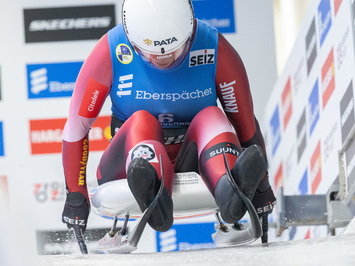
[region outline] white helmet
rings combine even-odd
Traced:
[[[137,53],[139,53],[145,61],[149,62],[154,66],[160,69],[166,69],[176,65],[176,61],[182,61],[181,57],[184,58],[189,48],[194,26],[194,14],[192,5],[190,0],[124,0],[122,7],[122,24],[127,37],[130,43]],[[165,60],[167,63],[160,65]]]

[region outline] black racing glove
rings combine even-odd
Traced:
[[[252,202],[260,218],[261,217],[265,215],[271,214],[276,204],[276,199],[273,192],[268,179],[263,179],[259,185],[254,196],[252,200]]]
[[[68,192],[67,197],[62,215],[62,222],[67,224],[68,229],[70,229],[76,226],[79,226],[83,233],[86,230],[88,217],[89,216],[90,208],[89,204],[87,200],[83,194],[79,192]]]

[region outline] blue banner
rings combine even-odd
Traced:
[[[308,100],[309,112],[310,128],[309,135],[311,136],[314,129],[317,124],[318,121],[320,116],[319,94],[318,87],[318,79],[317,79],[315,84],[310,95]]]
[[[196,18],[197,18],[218,29],[222,33],[236,33],[236,30],[234,14],[234,7],[233,0],[194,0],[192,1],[195,13]]]
[[[319,5],[318,8],[318,24],[320,40],[320,45],[321,47],[329,31],[332,24],[332,20],[331,9],[330,0],[322,0]]]
[[[276,151],[281,140],[281,131],[279,113],[279,106],[277,105],[275,109],[274,113],[270,121],[270,125],[272,134],[271,138],[272,146],[272,155],[274,155]]]
[[[215,246],[211,235],[215,232],[214,225],[216,223],[201,223],[197,224],[174,224],[171,229],[166,232],[156,232],[157,240],[157,252],[175,251],[186,250],[199,249],[214,248]]]
[[[38,98],[61,97],[70,97],[74,89],[75,83],[77,77],[83,62],[71,62],[67,63],[61,63],[39,64],[35,64],[27,65],[28,96],[29,99]]]
[[[307,169],[306,169],[301,180],[299,184],[299,193],[300,195],[304,195],[308,194],[308,173]]]

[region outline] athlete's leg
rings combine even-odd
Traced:
[[[145,111],[137,111],[125,122],[115,135],[105,151],[104,151],[97,170],[97,176],[99,184],[114,180],[126,178],[126,169],[133,158],[138,157],[142,157],[148,160],[150,164],[154,167],[160,179],[161,178],[159,156],[162,155],[164,171],[165,183],[167,189],[171,194],[172,188],[173,168],[164,146],[164,139],[160,123],[150,114]]]
[[[247,152],[241,156],[243,150],[240,145],[238,138],[228,120],[219,107],[207,107],[195,116],[190,125],[183,145],[178,156],[176,166],[176,172],[185,171],[199,171],[207,186],[214,197],[224,220],[231,223],[236,222],[243,216],[246,210],[244,205],[227,180],[225,173],[225,166],[223,156],[223,151],[225,152],[229,165],[234,167],[231,170],[235,180],[241,187],[242,191],[246,193],[249,198],[253,196],[262,176],[259,172],[265,172],[264,166],[259,164],[261,157],[264,163],[264,158],[259,154],[260,150],[256,147],[246,150]],[[249,172],[254,169],[251,165],[255,160],[259,163],[255,166],[260,169],[255,172]],[[244,166],[249,164],[249,168]],[[237,160],[239,156],[241,160]]]
[[[159,180],[161,176],[160,164],[163,163],[163,168],[165,188],[157,206],[148,222],[155,229],[161,231],[169,229],[173,223],[172,204],[171,198],[173,177],[174,173],[173,168],[164,146],[164,139],[160,123],[150,114],[145,111],[137,111],[125,122],[115,135],[108,147],[104,152],[97,170],[97,176],[99,184],[118,179],[127,178],[128,183],[131,190],[136,199],[138,204],[142,211],[146,209],[154,198],[159,188]],[[160,162],[160,155],[162,155],[162,162]]]
[[[233,166],[239,155],[242,151],[238,138],[229,122],[227,118],[223,113],[219,107],[211,106],[204,109],[195,116],[190,125],[183,145],[178,156],[176,166],[176,172],[189,171],[199,171],[210,191],[214,195],[216,185],[219,179],[225,172],[224,162],[222,153],[223,149],[226,153],[229,165]]]

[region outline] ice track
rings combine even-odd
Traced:
[[[249,246],[227,248],[198,250],[158,253],[137,253],[121,255],[66,255],[36,256],[34,259],[34,266],[90,266],[97,265],[102,266],[125,265],[129,266],[140,265],[168,266],[181,265],[204,265],[212,265],[216,266],[221,265],[283,265],[319,265],[323,266],[328,265],[334,266],[341,265],[355,265],[355,232],[351,231],[350,233],[319,239],[301,240],[285,242],[277,242],[266,244],[256,244]]]

